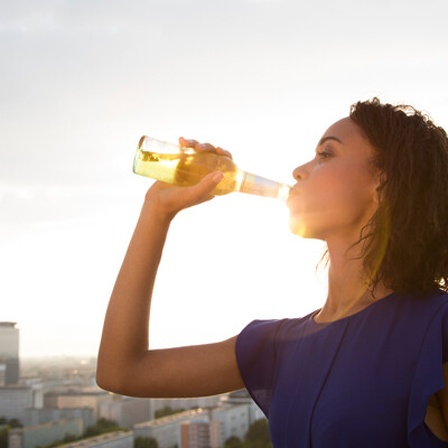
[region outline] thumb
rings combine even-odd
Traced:
[[[210,193],[221,181],[224,177],[224,174],[220,171],[215,171],[211,173],[210,173],[203,178],[196,186],[197,192],[200,192],[204,194]]]
[[[210,200],[215,196],[211,194],[213,190],[219,183],[223,179],[224,175],[221,171],[215,171],[205,176],[201,180],[198,184],[184,189],[185,196],[183,197],[186,199],[187,203],[186,207],[188,207],[202,203]]]

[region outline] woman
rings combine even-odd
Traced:
[[[315,156],[310,162],[293,170],[295,182],[288,200],[291,230],[302,237],[322,239],[328,245],[328,295],[322,308],[302,318],[252,322],[237,336],[219,343],[159,350],[148,349],[148,330],[151,295],[170,223],[179,211],[213,198],[210,193],[223,177],[219,172],[213,172],[193,187],[181,188],[156,182],[149,190],[110,300],[99,353],[97,379],[101,387],[121,394],[145,397],[179,397],[217,394],[246,387],[269,419],[272,440],[275,447],[448,447],[448,301],[445,292],[448,276],[448,142],[446,132],[409,106],[392,106],[375,100],[352,105],[350,116],[332,124],[318,143]],[[223,149],[180,139],[182,144],[227,155]]]

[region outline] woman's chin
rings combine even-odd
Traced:
[[[292,233],[303,238],[309,238],[306,224],[301,220],[293,217],[290,217],[289,224],[289,228]]]
[[[290,217],[289,224],[289,228],[292,233],[302,238],[324,240],[322,233],[318,231],[315,227],[308,224],[303,220],[298,219],[294,217]]]

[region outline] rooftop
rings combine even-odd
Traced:
[[[17,324],[16,322],[10,322],[2,321],[4,322],[0,322],[0,327],[14,328]]]
[[[183,420],[196,417],[200,415],[204,412],[202,409],[192,409],[194,410],[189,410],[177,413],[171,415],[141,423],[134,425],[135,428],[139,428],[156,427],[161,426]]]

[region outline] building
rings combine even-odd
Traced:
[[[41,390],[29,386],[21,385],[14,386],[2,387],[0,389],[0,417],[4,417],[8,419],[18,419],[23,424],[25,423],[27,410],[29,408],[37,408],[41,400],[40,396]]]
[[[217,407],[223,398],[227,397],[227,394],[220,394],[222,395],[217,395],[202,397],[185,398],[165,399],[150,399],[151,405],[151,415],[149,420],[156,418],[156,412],[168,408],[174,410],[188,410],[201,408],[203,409]]]
[[[208,416],[205,418],[195,419],[182,423],[180,427],[180,448],[220,448],[224,447],[223,429],[222,423],[218,421],[210,421]]]
[[[20,379],[19,362],[19,330],[14,322],[0,322],[0,387],[3,386],[18,384]]]
[[[135,398],[116,395],[109,400],[104,401],[100,404],[99,417],[114,421],[121,427],[126,428],[132,428],[133,425],[151,420],[152,418],[152,400],[150,399]]]
[[[222,448],[226,440],[233,436],[243,440],[251,425],[257,420],[264,417],[260,410],[245,390],[230,394],[225,394],[218,397],[213,397],[214,401],[207,403],[212,405],[206,409],[199,409],[181,412],[165,417],[151,420],[147,422],[134,425],[133,429],[135,437],[142,437],[153,438],[158,442],[159,448]],[[176,399],[168,403],[164,402],[166,407],[174,409],[182,409],[183,400]]]
[[[138,424],[133,426],[134,437],[154,438],[157,441],[159,448],[176,448],[180,446],[180,427],[182,423],[187,422],[207,413],[202,410],[191,410],[182,412],[165,417]]]
[[[68,435],[78,437],[82,436],[84,428],[81,419],[77,419],[75,420],[62,420],[31,427],[18,428],[10,430],[9,434],[8,447],[11,448],[34,448],[39,445],[43,446],[48,445],[54,442],[62,440]]]
[[[134,448],[134,440],[132,432],[118,431],[116,432],[108,433],[103,435],[89,438],[85,439],[75,442],[68,443],[60,446],[58,448]]]
[[[226,440],[233,436],[243,440],[247,432],[256,419],[255,404],[250,398],[244,397],[235,399],[230,396],[223,399],[219,405],[208,410],[189,420],[182,423],[180,429],[180,448],[222,448]]]
[[[92,408],[94,411],[95,421],[100,417],[100,407],[106,402],[112,400],[111,395],[104,391],[97,388],[63,388],[61,389],[55,390],[48,392],[44,395],[44,408],[81,408],[85,407]]]
[[[81,419],[83,423],[83,427],[87,428],[96,424],[96,420],[94,414],[94,410],[91,408],[86,407],[82,408],[43,408],[39,409],[35,408],[27,408],[25,414],[25,418],[23,422],[24,426],[38,426],[50,422],[60,420],[66,420]]]
[[[242,440],[253,422],[251,419],[251,411],[252,404],[235,404],[223,403],[222,405],[215,408],[210,412],[211,416],[211,421],[216,422],[220,422],[223,432],[222,437],[224,441],[233,436],[235,436]]]

